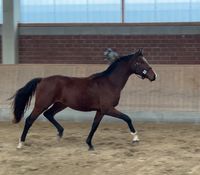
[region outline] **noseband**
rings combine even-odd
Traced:
[[[150,67],[146,70],[145,68],[142,72],[141,78],[144,79],[145,78],[147,73],[153,68]]]
[[[135,74],[140,78],[143,79],[147,78],[146,77],[147,73],[151,70],[153,69],[150,67],[148,69],[144,69],[142,72],[142,75]],[[141,68],[137,68],[137,66],[136,64],[136,69],[139,69]]]

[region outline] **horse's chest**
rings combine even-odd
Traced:
[[[116,96],[113,101],[113,106],[117,106],[119,104],[120,96],[121,95],[117,96]]]
[[[111,92],[108,92],[101,96],[101,104],[106,104],[106,106],[117,106],[119,102],[120,98],[120,93],[117,93],[113,91],[109,91]]]

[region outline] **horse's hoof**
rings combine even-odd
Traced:
[[[88,151],[94,151],[95,150],[94,147],[89,147]]]
[[[23,149],[21,148],[25,145],[24,144],[23,142],[19,142],[18,147],[17,145],[17,149]]]
[[[58,134],[57,139],[57,141],[60,142],[62,138],[62,136],[61,138]]]
[[[59,136],[61,139],[63,135],[63,131],[61,132],[60,132],[56,135]]]
[[[136,141],[132,141],[133,146],[134,145],[139,144],[139,140],[134,140]]]
[[[57,135],[57,140],[58,142],[61,141],[63,134],[63,132],[59,132]]]
[[[137,142],[135,143],[139,142],[139,138],[137,134],[137,132],[135,133],[130,133],[134,136],[133,137],[132,143],[134,143]]]

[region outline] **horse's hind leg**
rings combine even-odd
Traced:
[[[66,105],[65,105],[61,103],[58,102],[54,104],[54,105],[42,114],[55,126],[58,131],[58,135],[60,139],[63,135],[64,128],[56,121],[54,117],[56,113],[60,112],[61,111],[66,108]]]
[[[18,145],[17,148],[22,148],[24,142],[25,142],[27,134],[29,130],[33,123],[38,117],[45,109],[44,108],[40,108],[34,107],[33,111],[32,112],[29,116],[30,117],[27,117],[25,121],[25,125],[23,131]]]

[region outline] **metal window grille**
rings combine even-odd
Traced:
[[[200,22],[200,0],[36,0],[32,1],[28,0],[20,0],[20,22],[23,23],[126,23],[159,22]]]

